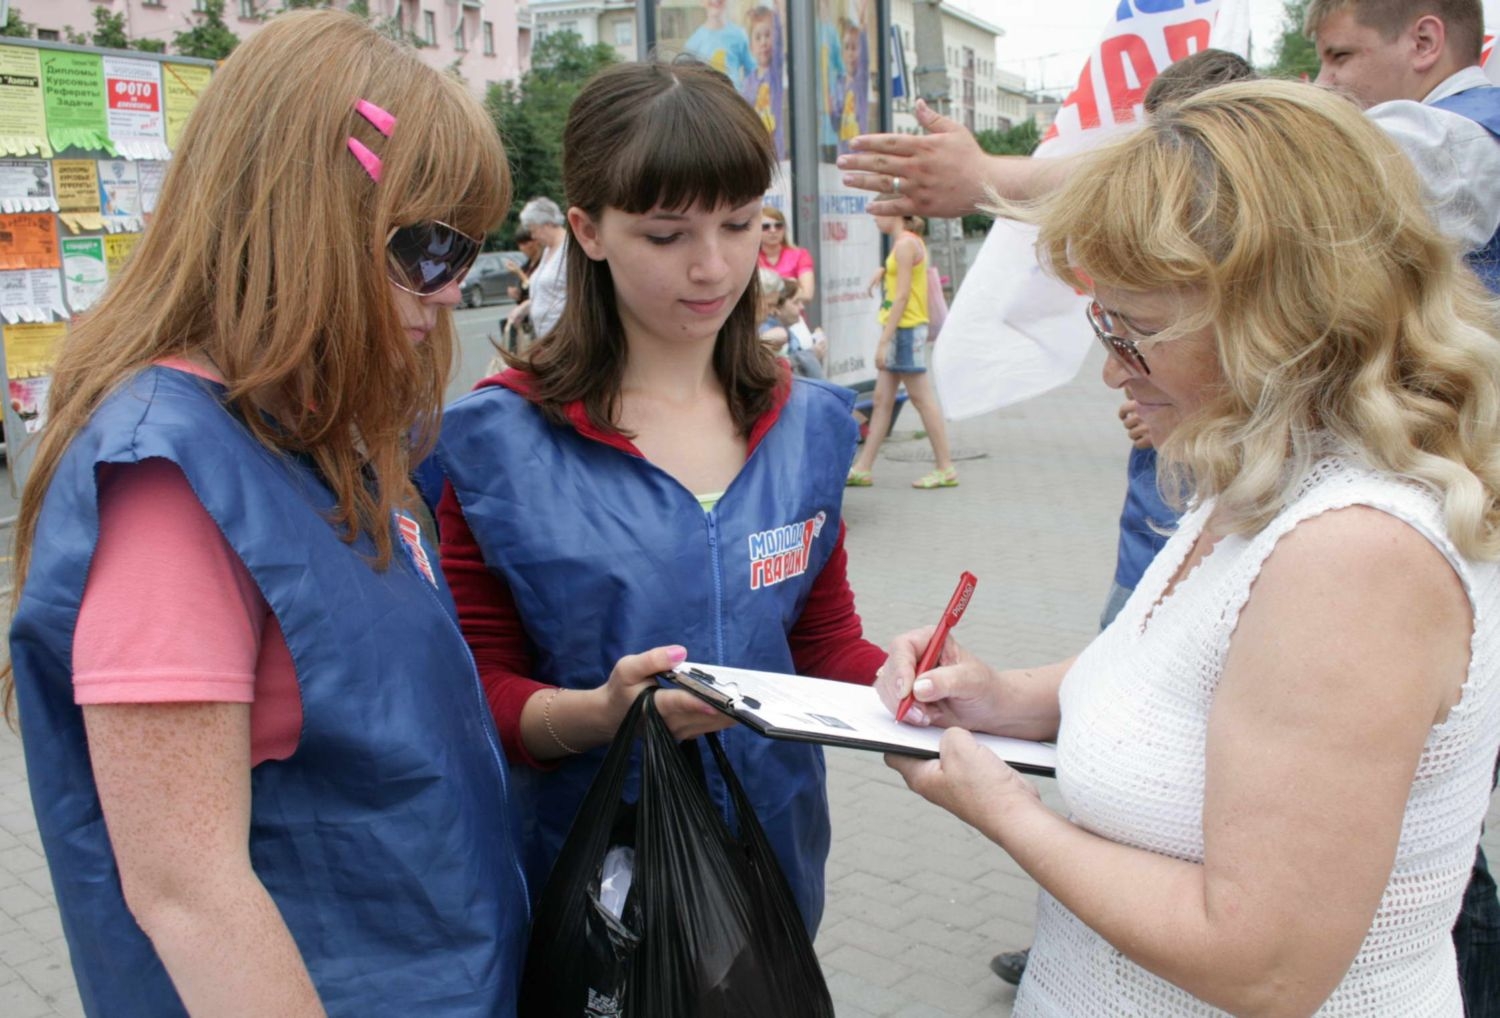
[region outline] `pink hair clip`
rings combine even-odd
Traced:
[[[364,99],[358,99],[354,104],[354,110],[385,137],[389,139],[396,124],[396,118],[386,110]],[[369,176],[378,183],[381,177],[383,166],[379,157],[360,141],[351,136],[346,139],[349,150],[359,161]]]

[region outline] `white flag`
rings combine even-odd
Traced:
[[[1481,58],[1481,63],[1485,68],[1489,78],[1500,85],[1500,58],[1495,55],[1497,47],[1497,38],[1500,38],[1500,0],[1484,0],[1483,9],[1484,14],[1485,34]]]
[[[1072,379],[1095,338],[1083,316],[1084,298],[1041,271],[1035,258],[1035,229],[1006,222],[995,223],[965,279],[934,348],[934,378],[946,415],[956,419],[980,414],[1038,395]],[[1051,158],[1085,149],[1142,123],[1144,94],[1159,69],[1210,46],[1249,55],[1249,0],[1203,0],[1173,4],[1162,0],[1109,0],[1115,14],[1034,157]]]

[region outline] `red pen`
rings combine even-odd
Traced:
[[[917,664],[915,674],[919,677],[934,666],[949,632],[959,621],[972,598],[978,579],[970,572],[964,571],[942,617],[939,622],[934,633]],[[901,722],[915,703],[914,689],[901,700],[896,713],[896,721]]]

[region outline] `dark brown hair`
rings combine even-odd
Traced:
[[[563,173],[567,202],[597,220],[607,207],[638,215],[655,209],[736,208],[762,195],[770,184],[775,158],[769,133],[726,76],[700,63],[630,62],[603,69],[586,84],[572,106],[564,132]],[[580,400],[593,426],[618,433],[617,410],[626,351],[609,265],[590,258],[576,241],[567,244],[567,299],[558,325],[525,355],[506,360],[534,375],[533,396],[549,420],[566,424],[565,405]],[[774,356],[756,337],[759,285],[754,275],[721,329],[714,350],[714,368],[727,396],[732,419],[743,434],[769,408],[781,376]]]
[[[1231,52],[1210,48],[1181,59],[1162,70],[1149,86],[1143,100],[1144,110],[1149,116],[1164,105],[1179,102],[1215,86],[1245,80],[1255,80],[1258,76],[1251,65],[1243,57]]]

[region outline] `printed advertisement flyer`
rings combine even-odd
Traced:
[[[12,379],[38,376],[50,372],[58,345],[66,334],[67,324],[62,322],[49,323],[33,323],[9,324],[3,327],[3,344],[7,377]]]
[[[45,160],[0,159],[0,210],[8,213],[32,211],[57,211],[57,205],[49,162]]]
[[[109,136],[120,154],[132,159],[168,157],[169,153],[166,142],[161,83],[158,61],[109,56],[103,59]]]
[[[37,49],[11,45],[0,45],[0,153],[17,156],[36,154],[48,159],[53,154],[47,138],[39,56]]]
[[[108,280],[104,249],[104,237],[79,237],[75,238],[65,238],[61,241],[63,272],[67,304],[75,315],[86,310],[102,295]]]
[[[88,151],[105,151],[113,154],[115,150],[109,138],[106,116],[103,65],[101,57],[95,54],[48,50],[42,50],[41,55],[44,106],[46,113],[48,138],[54,150],[62,151],[70,147]]]
[[[44,375],[28,378],[10,379],[8,383],[11,410],[21,419],[26,434],[37,434],[45,426],[47,398],[50,390],[51,375]]]
[[[128,233],[107,236],[103,238],[105,251],[106,268],[108,276],[112,278],[119,273],[134,250],[141,236],[139,233]]]
[[[162,81],[165,104],[165,128],[167,145],[174,151],[179,143],[182,131],[189,115],[195,107],[199,96],[210,80],[212,70],[205,66],[166,62],[161,65]]]
[[[0,214],[0,269],[56,268],[60,266],[55,227],[52,215],[47,213]]]

